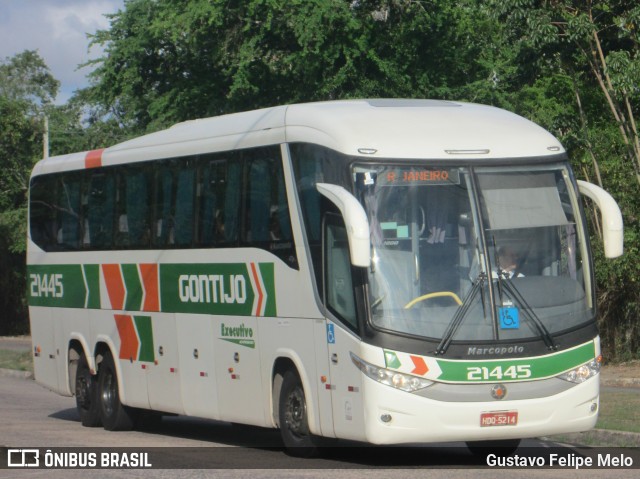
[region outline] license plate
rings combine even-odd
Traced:
[[[496,411],[494,412],[487,412],[481,413],[480,418],[480,426],[483,427],[510,426],[514,426],[517,425],[518,419],[518,411]]]

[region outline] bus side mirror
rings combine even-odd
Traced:
[[[580,193],[593,200],[601,213],[603,228],[604,249],[606,258],[615,258],[623,255],[623,219],[619,208],[617,204],[610,194],[598,186],[581,180],[577,181]]]
[[[341,213],[345,223],[349,245],[351,259],[351,263],[355,266],[362,267],[369,267],[371,258],[370,233],[369,223],[365,212],[362,206],[355,197],[342,187],[337,185],[322,183],[317,183],[316,187],[319,192],[337,206]]]

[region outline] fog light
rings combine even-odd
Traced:
[[[382,414],[380,418],[382,422],[387,423],[391,422],[392,418],[393,417],[389,414]]]
[[[596,403],[592,403],[592,406],[591,404],[590,409],[591,413],[595,413],[598,409],[598,404]]]

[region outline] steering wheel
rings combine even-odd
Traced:
[[[441,292],[435,292],[426,294],[415,298],[405,305],[403,309],[409,309],[418,303],[428,299],[439,297],[451,297],[458,305],[462,305],[462,301],[460,299],[455,293],[447,291],[443,291]]]
[[[386,296],[386,294],[384,294],[378,298],[372,303],[370,307],[372,310],[379,306]]]

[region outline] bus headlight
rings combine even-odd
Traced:
[[[402,373],[392,370],[375,366],[363,360],[354,354],[350,353],[353,362],[365,375],[378,382],[408,392],[414,392],[432,385],[434,382],[417,376]]]
[[[574,369],[562,374],[557,376],[559,378],[569,382],[576,383],[581,383],[587,380],[596,375],[600,371],[601,361],[601,356],[595,359]]]

